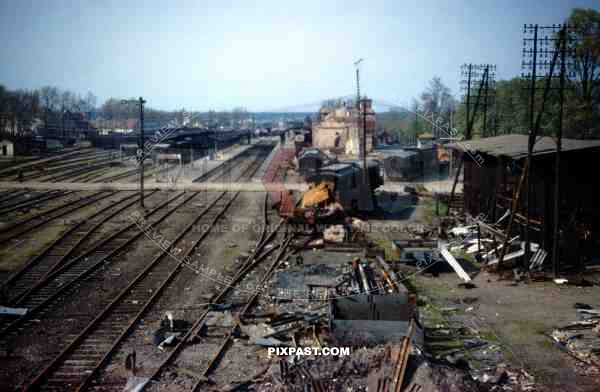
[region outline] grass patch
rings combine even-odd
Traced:
[[[382,239],[378,239],[374,241],[374,243],[377,247],[379,249],[384,252],[384,259],[387,261],[393,261],[397,259],[397,255],[391,240]]]
[[[448,205],[440,201],[437,201],[429,197],[424,199],[422,204],[423,206],[423,217],[427,224],[432,224],[434,219],[440,216],[446,216],[448,213]]]
[[[418,288],[415,277],[413,276],[409,276],[402,279],[402,282],[406,288],[410,293],[418,293]]]
[[[504,333],[507,339],[516,344],[530,344],[539,338],[544,334],[548,332],[548,326],[541,322],[530,320],[511,320],[505,324]],[[543,338],[538,341],[543,343]],[[541,346],[545,346],[542,343]]]
[[[497,335],[491,330],[486,329],[484,330],[479,330],[478,333],[479,337],[483,340],[496,344],[501,343]]]
[[[452,295],[451,288],[443,282],[435,278],[429,279],[415,275],[415,286],[418,292],[422,292],[424,294],[433,298],[446,298]]]
[[[222,253],[222,257],[226,260],[233,260],[238,256],[242,253],[241,252],[238,246],[230,247],[231,246],[226,246],[223,251]]]
[[[421,313],[423,322],[425,327],[436,328],[443,328],[447,327],[447,323],[446,318],[441,310],[438,306],[430,302],[424,306],[420,308]]]
[[[20,244],[11,243],[0,251],[0,271],[5,272],[11,272],[17,269],[30,259],[38,254],[53,241],[60,236],[63,232],[67,230],[68,226],[62,225],[53,225],[35,233],[35,237],[26,239]]]
[[[458,260],[458,259],[462,259],[468,262],[474,266],[479,266],[479,264],[475,259],[474,255],[472,254],[467,253],[464,249],[460,249],[451,252],[454,257]]]

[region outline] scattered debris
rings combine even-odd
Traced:
[[[283,341],[273,338],[258,338],[254,339],[254,344],[264,347],[278,347],[283,345]]]
[[[324,240],[329,242],[338,243],[343,243],[346,236],[345,234],[345,230],[343,225],[333,225],[324,230],[323,235]]]
[[[455,236],[467,236],[472,233],[472,232],[476,227],[475,225],[471,225],[469,226],[461,226],[455,227],[449,230],[450,233]]]
[[[28,311],[28,309],[26,308],[14,308],[10,307],[0,306],[0,315],[20,316],[24,316]]]
[[[600,329],[600,312],[594,319],[574,322],[560,328],[554,330],[551,335],[555,342],[561,348],[572,356],[585,364],[592,365],[600,369],[600,337],[598,333]]]
[[[137,352],[133,351],[126,356],[125,362],[125,366],[126,370],[129,370],[134,377],[136,373],[136,353]]]
[[[531,259],[531,262],[529,267],[530,271],[541,271],[543,267],[544,262],[548,254],[545,250],[540,247],[534,254]]]
[[[161,351],[165,351],[165,347],[174,345],[176,343],[176,339],[180,336],[180,333],[169,333],[165,339],[157,346]]]
[[[470,282],[471,278],[468,273],[466,273],[462,267],[454,257],[447,249],[446,245],[440,245],[439,249],[442,256],[455,271],[459,277],[466,282]]]
[[[123,390],[123,392],[139,392],[143,391],[146,385],[150,380],[150,379],[146,377],[142,377],[132,376],[127,379],[127,382]]]

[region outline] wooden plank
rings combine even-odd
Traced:
[[[442,256],[454,270],[460,278],[466,282],[470,282],[471,280],[470,276],[466,272],[454,257],[449,251],[445,245],[439,247]]]
[[[406,336],[403,338],[400,349],[398,353],[396,364],[394,371],[393,381],[394,385],[394,392],[401,392],[405,373],[407,365],[410,352],[411,338],[412,334],[414,330],[414,319],[412,319]]]

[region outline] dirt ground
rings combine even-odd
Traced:
[[[410,278],[410,284],[414,285],[418,293],[422,314],[434,313],[432,326],[439,322],[440,326],[467,327],[476,331],[488,341],[488,347],[495,346],[499,347],[498,357],[490,350],[481,350],[480,354],[489,357],[482,362],[502,366],[506,364],[514,368],[525,370],[534,380],[532,390],[541,391],[567,391],[590,392],[600,390],[600,370],[581,363],[555,345],[549,336],[555,328],[577,320],[574,303],[585,303],[596,309],[600,308],[600,286],[583,287],[558,285],[551,281],[514,284],[513,280],[502,280],[497,273],[480,272],[472,279],[476,287],[471,289],[462,288],[458,277],[442,260],[446,272],[431,274],[432,270],[419,271],[414,267],[401,267]],[[423,198],[404,220],[370,220],[371,227],[386,226],[404,227],[413,230],[421,225],[426,229],[432,227],[436,219],[431,203]],[[372,231],[371,237],[382,244],[392,240],[407,238],[403,230],[379,230]]]
[[[600,287],[559,286],[552,282],[521,284],[515,285],[512,281],[500,280],[497,274],[483,272],[476,276],[473,282],[477,287],[470,289],[458,287],[460,281],[453,271],[435,276],[428,274],[417,274],[415,280],[419,291],[439,309],[457,307],[447,319],[460,322],[475,329],[483,330],[495,340],[504,354],[503,360],[516,367],[523,368],[534,377],[541,390],[554,391],[571,391],[590,392],[600,390],[600,372],[577,361],[554,345],[549,336],[553,329],[576,320],[575,302],[586,303],[596,308],[600,307]],[[464,302],[467,297],[469,303]]]

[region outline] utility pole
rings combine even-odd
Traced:
[[[525,176],[527,183],[526,208],[525,250],[525,264],[530,260],[530,243],[531,245],[529,229],[530,216],[532,196],[531,194],[533,189],[532,182],[530,177],[531,173],[531,162],[535,140],[535,134],[533,130],[534,124],[535,96],[537,76],[536,78],[537,62],[538,26],[536,23],[533,29],[533,48],[532,71],[530,86],[530,90],[529,127],[528,150],[527,158],[529,163],[526,167],[526,172]]]
[[[361,58],[354,63],[356,70],[357,101],[357,108],[358,112],[357,123],[357,131],[359,134],[360,141],[359,146],[359,157],[362,158],[363,168],[363,184],[368,184],[367,152],[367,144],[366,140],[367,136],[366,129],[366,99],[361,99],[360,92],[360,80],[359,69],[358,65],[364,60]],[[362,113],[362,135],[360,135],[359,124],[361,115]]]
[[[472,130],[479,108],[480,101],[482,93],[489,94],[489,89],[483,89],[490,78],[490,73],[492,76],[491,82],[493,82],[493,77],[496,69],[495,65],[487,64],[463,64],[461,67],[461,74],[464,78],[461,83],[461,89],[466,90],[466,94],[462,98],[466,106],[466,140],[472,139]],[[464,157],[459,162],[451,190],[449,201],[449,205],[453,200],[458,180],[464,164]],[[470,109],[471,105],[471,84],[475,81],[479,82],[476,98],[472,114]],[[450,208],[448,208],[447,215],[450,211]]]
[[[483,118],[482,133],[483,137],[487,137],[487,114],[488,102],[489,72],[489,66],[486,70],[484,85],[484,99]]]
[[[467,121],[466,140],[470,140],[472,136],[471,134],[471,130],[468,124],[469,124],[470,112],[470,107],[471,85],[472,69],[473,65],[468,63],[467,89],[466,100],[466,115]]]
[[[65,126],[64,122],[65,108],[64,103],[61,107],[61,137],[63,140],[64,143],[65,141]]]
[[[463,78],[461,82],[461,88],[464,92],[462,98],[465,105],[466,113],[466,131],[465,138],[470,140],[473,136],[473,127],[475,119],[478,113],[479,100],[483,97],[483,123],[482,136],[485,136],[487,120],[487,111],[491,104],[493,106],[495,91],[495,78],[496,66],[492,64],[463,64],[461,67],[461,74]],[[472,98],[474,97],[473,88],[476,84],[479,86],[477,90],[477,96],[474,105],[472,109],[473,103]]]
[[[213,153],[216,158],[218,146],[217,145],[217,127],[214,128],[213,137]]]
[[[140,168],[140,206],[144,209],[144,161],[145,157],[144,150],[144,104],[146,101],[141,97],[139,97],[140,134],[139,141],[139,149],[143,152],[139,162]]]
[[[356,81],[357,95],[356,99],[357,111],[357,119],[356,123],[357,127],[357,135],[360,140],[361,138],[359,128],[359,124],[361,113],[361,103],[360,86],[360,82],[359,65],[363,60],[362,58],[353,63],[356,68]],[[363,149],[364,143],[359,142],[359,157],[366,155]],[[363,140],[364,138],[364,131],[363,133]]]
[[[212,145],[213,153],[216,157],[217,149],[217,131],[218,123],[214,125],[215,118],[215,114],[214,110],[209,110],[209,114],[208,125],[209,132],[212,128],[212,133],[213,141]],[[210,145],[207,149],[209,154],[210,154]]]
[[[133,99],[129,100],[124,99],[120,101],[122,105],[130,105],[137,104],[139,109],[139,127],[138,150],[138,162],[139,170],[140,192],[140,206],[144,209],[144,162],[145,158],[144,147],[144,104],[147,102],[140,96],[138,100]],[[129,110],[126,111],[129,113]]]
[[[506,239],[499,257],[499,263],[502,263],[515,214],[518,208],[521,186],[527,180],[525,230],[525,265],[526,269],[530,260],[531,249],[530,230],[531,195],[533,188],[531,178],[531,173],[533,150],[540,127],[545,106],[550,90],[553,89],[552,82],[556,75],[554,73],[556,62],[563,60],[558,59],[561,38],[538,37],[538,30],[556,32],[563,29],[562,25],[542,26],[536,25],[524,25],[524,36],[522,69],[532,69],[529,73],[522,72],[522,78],[530,80],[530,106],[529,111],[530,129],[528,143],[528,153],[518,187],[515,191],[512,203],[511,212],[506,230]],[[538,88],[536,83],[538,78],[545,79],[540,107],[535,115],[535,92]],[[552,54],[552,60],[537,62],[538,54],[547,57]],[[537,76],[538,65],[546,75]],[[555,194],[554,204],[559,203],[559,195]],[[552,49],[546,49],[551,43],[556,47]],[[562,114],[561,112],[559,128],[562,128]],[[555,167],[555,175],[559,175],[559,168]],[[558,263],[558,253],[552,263]],[[558,225],[557,218],[553,223]],[[562,139],[562,129],[559,133]],[[554,217],[559,212],[554,211]],[[543,47],[540,51],[538,44]],[[543,233],[546,234],[546,226]],[[554,227],[555,232],[559,229]],[[528,46],[532,44],[532,49]],[[564,81],[562,86],[564,90]],[[557,185],[555,182],[555,191]],[[556,243],[557,239],[552,242]]]
[[[367,131],[366,133],[367,123],[366,117],[367,115],[366,110],[366,106],[367,100],[363,98],[362,115],[362,127],[363,133],[362,138],[363,150],[362,148],[363,154],[363,161],[364,177],[364,181],[366,184],[368,179],[367,158]]]
[[[561,62],[559,87],[560,91],[559,100],[558,128],[557,132],[555,164],[554,214],[553,225],[553,247],[552,251],[553,273],[554,277],[558,278],[560,271],[560,263],[559,244],[560,232],[559,228],[560,218],[560,162],[562,146],[563,117],[564,109],[564,94],[566,74],[567,28],[566,24],[560,31],[560,40],[557,46],[560,50]]]

